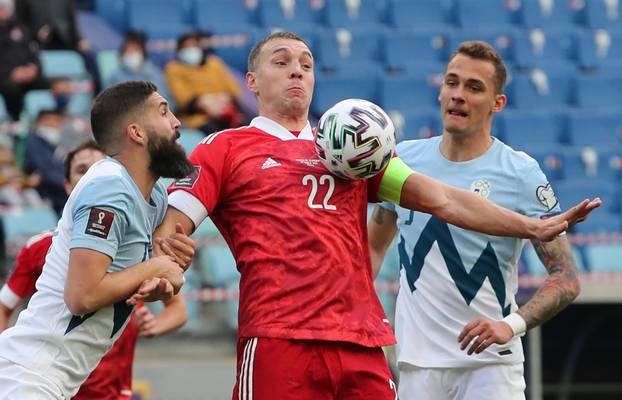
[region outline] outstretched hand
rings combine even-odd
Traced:
[[[602,200],[598,197],[592,200],[586,199],[577,205],[562,213],[546,219],[541,220],[534,234],[534,238],[543,241],[550,241],[556,238],[561,233],[581,222],[586,220],[591,212],[602,204]]]
[[[180,223],[176,223],[175,228],[175,232],[166,238],[158,238],[155,240],[154,253],[157,255],[168,255],[185,271],[190,265],[194,256],[196,247],[194,240],[189,237],[184,231]]]

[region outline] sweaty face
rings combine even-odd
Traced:
[[[259,56],[256,72],[250,72],[247,77],[249,89],[257,95],[260,105],[260,109],[281,115],[306,116],[312,97],[314,85],[313,57],[308,47],[302,42],[297,40],[278,38],[265,43]]]
[[[75,187],[79,180],[88,170],[94,163],[106,157],[102,152],[94,149],[84,149],[75,154],[71,162],[70,171],[70,175],[69,184],[72,190]]]
[[[494,112],[500,111],[505,103],[505,96],[495,94],[494,72],[495,73],[494,65],[490,61],[474,59],[462,54],[458,54],[448,64],[439,97],[444,128],[449,134],[462,135],[467,135],[489,130]]]

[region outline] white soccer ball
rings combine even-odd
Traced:
[[[387,165],[395,151],[396,142],[394,125],[390,118],[380,107],[373,103],[362,99],[348,99],[339,102],[325,112],[319,122],[315,137],[316,150],[319,158],[328,170],[337,176],[348,179],[367,179],[381,172]]]

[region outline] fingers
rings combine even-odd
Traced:
[[[476,320],[474,326],[470,329],[465,334],[460,341],[460,349],[463,350],[472,342],[474,338],[478,337],[484,332],[485,328],[478,320]],[[471,354],[471,352],[468,353]]]

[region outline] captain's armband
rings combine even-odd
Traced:
[[[399,158],[394,156],[390,161],[381,180],[378,192],[378,197],[382,200],[389,201],[395,204],[400,204],[401,195],[402,189],[407,179],[414,171]]]

